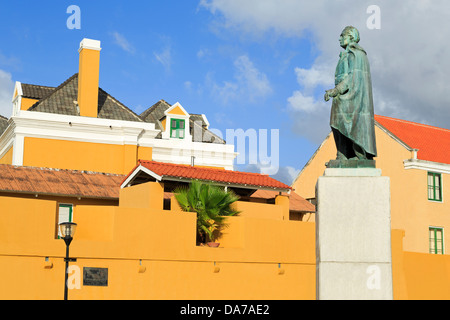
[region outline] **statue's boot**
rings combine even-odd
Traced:
[[[355,157],[351,159],[364,160],[368,159],[366,152],[360,146],[356,144],[353,144],[353,150],[356,156],[357,157]]]

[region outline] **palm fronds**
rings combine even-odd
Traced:
[[[214,232],[220,229],[224,224],[224,220],[229,216],[233,216],[240,213],[231,207],[231,204],[237,201],[240,198],[231,191],[225,191],[223,188],[195,180],[193,180],[188,187],[180,187],[175,190],[175,197],[183,211],[192,212],[197,212],[197,231],[200,237],[204,240],[206,235],[211,241],[214,241]]]

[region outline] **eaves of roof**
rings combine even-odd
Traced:
[[[450,130],[446,129],[409,121],[376,115],[375,118],[376,123],[389,134],[406,148],[411,151],[413,150],[417,150],[417,159],[427,161],[439,163],[450,164]]]
[[[55,91],[55,87],[37,85],[21,83],[22,88],[23,96],[25,98],[37,99],[40,100],[46,97]]]
[[[80,114],[79,106],[77,105],[78,95],[78,72],[65,81],[51,92],[51,93],[40,100],[28,109],[28,111],[34,111],[68,115],[79,116]],[[143,122],[143,120],[136,114],[122,103],[99,87],[98,102],[98,118],[121,120],[128,121]]]
[[[144,172],[148,174],[149,179],[161,181],[173,181],[188,182],[194,180],[199,180],[225,186],[236,187],[258,190],[261,189],[283,192],[291,192],[291,187],[264,174],[233,171],[221,169],[198,167],[186,165],[166,163],[151,161],[139,160],[139,164],[132,171],[123,181],[121,185],[122,188],[130,184],[139,173]]]
[[[0,192],[23,194],[32,194],[74,197],[104,199],[119,199],[120,184],[124,177],[123,175],[108,174],[83,171],[51,169],[47,168],[27,167],[7,165],[0,165]]]
[[[292,211],[305,213],[306,212],[315,212],[315,206],[311,203],[294,192],[289,193],[291,194],[282,194],[289,197],[289,210]],[[258,190],[250,196],[253,198],[274,199],[279,193],[274,191],[264,190]]]

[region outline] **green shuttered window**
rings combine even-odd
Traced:
[[[173,119],[171,120],[170,129],[170,134],[171,138],[185,139],[184,138],[185,134],[185,120],[177,119]]]
[[[433,201],[437,201],[441,202],[442,200],[442,177],[440,173],[428,172],[428,199]]]
[[[429,253],[434,254],[444,254],[443,230],[443,228],[435,227],[430,227],[429,230]]]

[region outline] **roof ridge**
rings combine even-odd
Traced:
[[[32,167],[28,167],[9,165],[0,165],[0,170],[2,174],[0,178],[0,191],[3,192],[39,195],[62,196],[68,197],[87,198],[119,199],[120,182],[122,176],[111,174],[89,174],[90,172],[71,170]]]
[[[163,162],[159,162],[151,160],[146,160],[138,159],[139,163],[144,162],[157,164],[164,165],[170,165],[170,166],[186,168],[186,167],[199,170],[214,171],[226,172],[228,173],[239,174],[243,173],[244,174],[262,176],[271,177],[267,174],[258,173],[241,171],[229,170],[222,169],[219,167],[215,168],[207,167],[192,166],[187,164],[167,163]]]
[[[139,115],[138,115],[129,108],[124,104],[113,96],[104,90],[100,87],[99,86],[99,90],[100,90],[108,96],[106,97],[109,97],[117,104],[121,107],[130,112],[138,119],[141,121],[143,121]]]
[[[67,79],[57,87],[49,94],[32,105],[32,106],[27,110],[32,111],[42,104],[49,100],[53,95],[57,93],[80,75],[76,73]],[[127,112],[135,119],[134,121],[144,122],[143,121],[143,119],[129,108],[126,106],[116,98],[104,90],[100,87],[98,87],[99,94],[104,94],[106,97],[106,99],[110,98],[112,102],[120,108]]]
[[[125,179],[122,184],[126,181],[132,181],[137,173],[140,172],[139,167],[143,167],[161,176],[161,181],[165,180],[169,180],[173,178],[182,178],[192,180],[199,180],[240,185],[248,187],[252,186],[257,188],[266,188],[292,190],[292,188],[286,184],[266,174],[250,172],[244,172],[207,167],[198,167],[182,164],[159,162],[151,160],[139,160],[139,162],[135,169]]]
[[[418,150],[417,159],[450,165],[450,149],[448,148],[449,144],[450,130],[448,129],[410,121],[383,116],[378,116],[375,118],[377,121],[377,125],[397,140],[411,152],[413,149]]]
[[[377,117],[383,118],[399,122],[424,127],[440,130],[447,131],[445,132],[450,132],[450,129],[448,129],[431,125],[415,122],[407,120],[400,119],[386,116],[376,115],[375,116],[375,121]]]
[[[53,93],[55,89],[55,87],[47,86],[32,84],[21,83],[23,97],[26,98],[41,100],[45,98]],[[32,93],[37,93],[35,92],[38,91],[43,94],[34,94]],[[31,94],[30,92],[31,90],[32,92]]]
[[[38,101],[29,108],[28,111],[32,111],[33,110],[40,104],[46,101],[57,92],[67,85],[67,84],[75,78],[78,77],[78,73],[76,73],[67,79],[57,87],[55,87],[55,90],[50,93],[50,94],[43,98]]]
[[[6,164],[0,164],[0,167],[3,166],[9,167],[17,169],[30,169],[46,171],[67,172],[75,173],[96,174],[108,176],[116,176],[120,177],[126,175],[120,174],[111,173],[103,172],[98,172],[83,170],[65,169],[55,168],[41,167],[25,166]]]
[[[49,89],[53,89],[57,87],[52,86],[48,86],[40,85],[25,83],[20,83],[23,85],[32,86],[45,88]]]
[[[161,99],[155,103],[144,111],[138,116],[143,119],[144,119],[152,113],[161,103],[165,103],[166,104],[170,107],[171,106],[168,102],[163,99]]]

